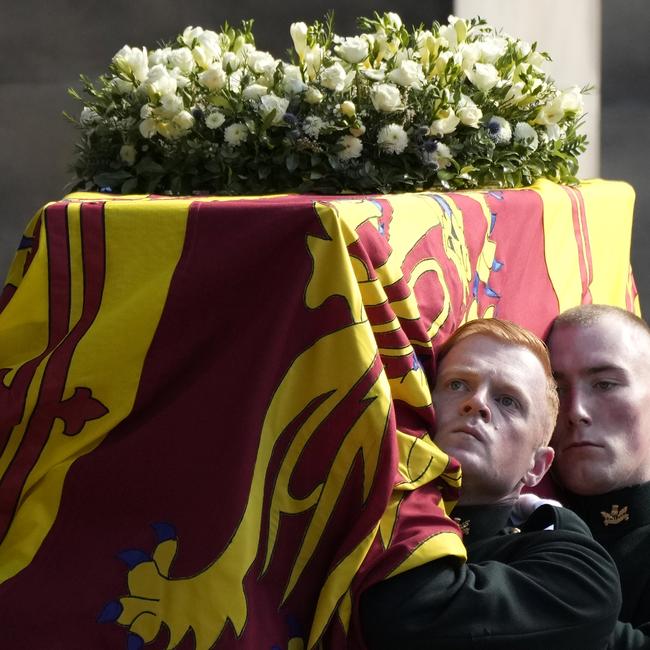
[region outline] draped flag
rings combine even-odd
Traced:
[[[447,515],[457,496],[460,469],[430,441],[435,422],[428,385],[435,373],[434,350],[459,324],[480,315],[514,320],[543,336],[558,311],[583,302],[604,302],[640,311],[628,261],[634,192],[624,183],[593,181],[572,189],[543,182],[522,190],[354,197],[287,196],[247,198],[73,195],[44,207],[26,228],[0,300],[0,644],[13,650],[212,649],[244,648],[275,650],[363,648],[357,621],[358,596],[369,584],[447,554],[465,558],[459,529]]]

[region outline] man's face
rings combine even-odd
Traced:
[[[585,495],[606,493],[612,490],[650,480],[650,342],[647,335],[619,317],[608,315],[588,326],[573,324],[554,328],[549,341],[550,355],[560,394],[560,411],[552,443],[556,452],[554,472],[561,483],[572,492]]]
[[[522,486],[536,484],[545,472],[552,459],[552,451],[546,447],[538,449],[548,417],[548,404],[546,396],[547,379],[540,361],[526,348],[506,343],[486,335],[477,334],[462,340],[451,348],[441,362],[433,394],[433,403],[436,411],[437,431],[434,439],[438,446],[461,463],[463,474],[462,503],[467,505],[506,502],[516,499]]]

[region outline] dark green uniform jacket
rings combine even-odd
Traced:
[[[632,634],[627,626],[617,625],[615,638],[609,647],[619,650],[631,648],[650,648],[650,482],[597,496],[582,497],[571,495],[568,503],[587,523],[595,539],[606,548],[616,563],[620,574],[623,602],[619,618],[642,632],[645,637],[641,640]]]
[[[544,505],[536,510],[519,532],[512,530],[499,534],[507,523],[511,508],[499,506],[455,510],[453,514],[469,527],[467,539],[469,562],[464,564],[454,558],[442,558],[374,585],[361,595],[360,609],[362,627],[368,650],[453,650],[476,649],[507,650],[599,650],[606,648],[621,605],[620,585],[615,564],[603,548],[593,540],[585,524],[570,510]]]

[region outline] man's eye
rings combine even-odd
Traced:
[[[615,383],[610,381],[604,380],[600,381],[599,381],[594,384],[594,388],[595,388],[600,391],[608,391],[615,387],[616,385]]]
[[[462,390],[464,386],[464,382],[460,380],[451,380],[449,383],[449,388],[453,391],[457,391]]]
[[[516,399],[511,396],[507,395],[502,395],[497,398],[497,402],[503,406],[507,408],[519,408],[519,403]]]

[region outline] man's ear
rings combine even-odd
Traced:
[[[521,481],[528,487],[533,487],[539,483],[550,467],[554,457],[554,450],[548,446],[543,446],[536,450],[531,460],[531,465]]]

